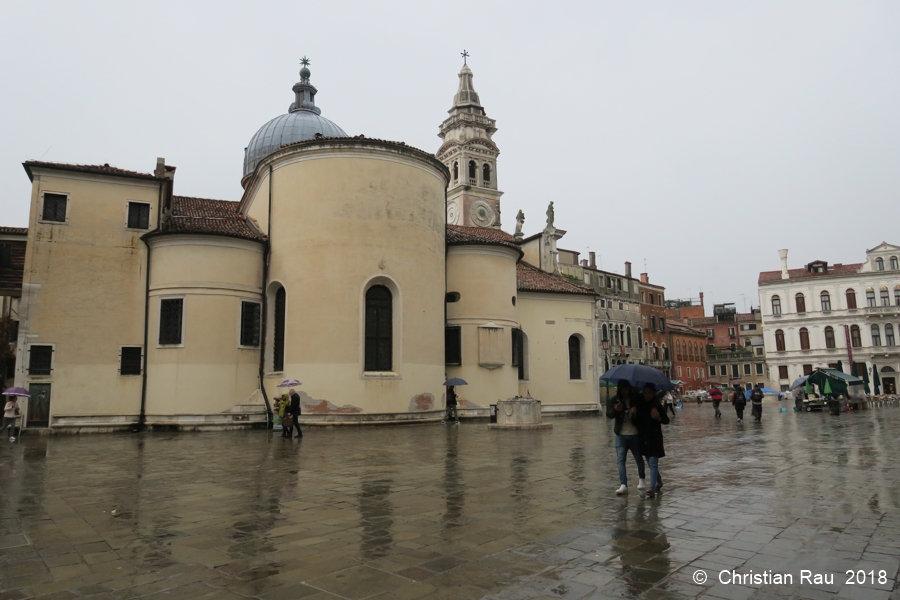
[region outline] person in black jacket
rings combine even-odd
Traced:
[[[650,488],[647,493],[648,497],[652,498],[660,491],[663,484],[659,471],[658,464],[659,459],[665,456],[661,425],[670,422],[666,411],[656,394],[654,384],[646,384],[642,390],[642,398],[638,403],[634,414],[633,421],[639,432],[641,451],[642,455],[647,458],[650,469]]]
[[[303,436],[299,423],[299,417],[301,413],[301,400],[299,395],[292,387],[290,390],[290,411],[293,418],[292,426],[288,433],[287,437],[293,437],[293,428],[295,427],[297,431],[297,437],[299,438]]]
[[[761,388],[758,382],[754,387],[750,395],[751,404],[752,406],[752,414],[757,422],[761,422],[762,410],[762,402],[764,398],[764,394],[761,389]]]
[[[645,465],[640,450],[640,442],[637,428],[631,421],[636,410],[637,400],[634,390],[628,381],[620,379],[617,383],[617,394],[608,401],[607,408],[607,418],[615,419],[614,430],[616,437],[616,447],[617,465],[620,481],[620,486],[615,493],[619,495],[627,494],[627,481],[626,462],[627,454],[630,450],[635,460],[638,470],[639,481],[638,490],[645,488]]]

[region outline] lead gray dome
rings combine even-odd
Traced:
[[[309,83],[310,71],[305,66],[300,72],[301,80],[293,86],[295,101],[290,105],[288,113],[275,118],[264,125],[254,134],[245,150],[243,174],[244,178],[252,174],[260,161],[283,146],[292,143],[313,139],[319,134],[325,137],[349,137],[338,125],[321,116],[319,108],[315,106],[314,97],[318,90]]]

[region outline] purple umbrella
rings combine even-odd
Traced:
[[[303,384],[295,379],[289,379],[283,381],[276,386],[280,388],[283,387],[293,387],[298,386]]]
[[[23,388],[19,387],[11,387],[3,392],[1,395],[26,397],[30,397],[30,393]]]

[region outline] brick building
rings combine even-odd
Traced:
[[[665,288],[660,286],[649,283],[649,277],[647,273],[640,273],[640,307],[642,324],[644,348],[644,364],[658,368],[672,378],[672,362],[666,323]]]
[[[671,347],[673,378],[683,382],[677,391],[681,394],[705,388],[704,383],[706,379],[706,333],[676,320],[667,322],[666,326],[669,334],[669,349]]]

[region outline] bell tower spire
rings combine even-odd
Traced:
[[[468,52],[462,51],[464,64],[458,75],[459,83],[448,118],[442,123],[438,135],[444,141],[435,156],[449,168],[451,175],[447,203],[448,223],[458,225],[500,228],[500,197],[503,193],[497,189],[497,157],[500,151],[491,138],[497,130],[495,120],[488,117],[473,84],[473,73],[467,64]]]

